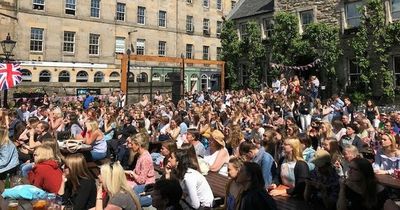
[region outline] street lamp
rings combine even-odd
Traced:
[[[182,63],[181,79],[181,99],[185,98],[184,97],[185,87],[184,89],[185,85],[185,57],[183,53],[181,53]]]
[[[6,39],[0,42],[5,58],[6,63],[8,63],[10,61],[10,57],[13,56],[12,53],[13,50],[16,44],[16,41],[12,40],[11,39],[10,35],[8,32]],[[8,91],[6,88],[4,91],[3,105],[5,108],[9,108],[8,107],[7,99]]]
[[[125,101],[126,106],[128,103],[128,95],[129,85],[128,87],[129,82],[127,81],[129,81],[130,71],[130,56],[132,52],[135,49],[132,49],[132,50],[128,48],[126,52],[128,57],[127,75],[126,76],[126,86]]]

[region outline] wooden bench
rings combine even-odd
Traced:
[[[387,187],[395,189],[400,189],[400,180],[393,177],[389,175],[379,174],[378,175],[377,173],[376,178],[378,182],[386,187]]]

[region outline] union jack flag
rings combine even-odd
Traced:
[[[22,75],[20,71],[19,72],[20,67],[18,63],[0,63],[0,90],[7,90],[15,86],[20,83],[22,79]]]

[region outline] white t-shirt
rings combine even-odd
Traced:
[[[188,204],[195,209],[197,209],[200,207],[212,207],[213,202],[214,198],[213,193],[209,184],[206,179],[201,173],[196,170],[189,168],[184,176],[184,178],[181,182],[181,186],[183,190],[184,194],[188,195],[185,199]]]

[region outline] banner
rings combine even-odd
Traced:
[[[298,66],[286,66],[281,64],[271,63],[270,62],[270,66],[272,69],[276,69],[282,71],[294,71],[292,70],[301,71],[306,71],[317,66],[321,61],[320,59],[317,59],[311,63],[307,64],[308,65]]]

